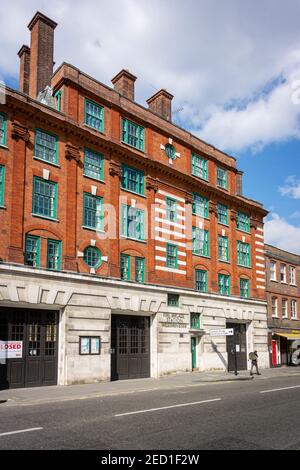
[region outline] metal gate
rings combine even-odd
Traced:
[[[111,380],[119,380],[150,377],[150,320],[148,317],[128,316],[122,316],[112,315],[111,345]]]
[[[227,336],[227,342],[228,364],[228,371],[235,371],[235,358],[234,349],[236,346],[237,366],[237,370],[247,370],[247,356],[246,333],[246,324],[231,323],[227,323],[225,328],[233,328],[235,333],[234,336]]]
[[[57,384],[58,348],[58,313],[50,311],[26,310],[18,309],[0,309],[0,341],[23,341],[23,353],[22,358],[10,359],[0,359],[0,389],[45,386]]]

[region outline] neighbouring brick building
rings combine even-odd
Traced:
[[[204,142],[172,123],[172,95],[162,89],[147,101],[148,109],[134,102],[135,76],[123,69],[112,81],[112,89],[64,62],[53,74],[53,51],[55,22],[37,12],[29,25],[31,45],[20,48],[20,92],[6,88],[6,103],[0,109],[0,341],[22,341],[23,350],[19,357],[0,358],[0,383],[12,387],[76,383],[149,376],[154,377],[179,371],[233,368],[232,339],[210,334],[210,330],[235,327],[239,368],[247,370],[247,352],[258,349],[262,367],[268,367],[267,322],[263,219],[267,213],[261,204],[242,196],[242,173],[237,168],[235,159]]]
[[[270,365],[274,367],[293,364],[293,354],[300,345],[300,256],[269,245],[265,245],[266,268],[267,288],[268,314]]]

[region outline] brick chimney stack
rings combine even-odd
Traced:
[[[25,93],[23,94],[29,95],[29,91],[30,71],[30,49],[27,45],[23,45],[18,53],[18,55],[20,59],[20,92]]]
[[[37,12],[29,24],[28,27],[31,33],[30,73],[29,90],[29,95],[34,99],[36,99],[39,93],[44,90],[46,86],[50,86],[52,74],[53,74],[54,44],[54,31],[57,25],[54,21],[39,12]]]
[[[111,80],[114,86],[114,89],[123,96],[133,101],[134,101],[135,93],[134,85],[137,78],[133,75],[127,70],[123,69]]]
[[[162,89],[146,101],[149,107],[149,109],[152,111],[163,118],[169,121],[172,121],[172,103],[173,95],[172,95],[164,89]]]

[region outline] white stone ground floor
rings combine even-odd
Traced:
[[[112,316],[116,315],[148,317],[150,326],[149,345],[149,376],[154,377],[180,372],[192,370],[192,359],[191,344],[194,337],[194,365],[197,370],[228,370],[228,354],[226,337],[210,336],[210,330],[227,328],[228,324],[244,324],[246,357],[250,351],[257,350],[259,355],[259,364],[261,368],[269,368],[269,359],[267,329],[267,307],[265,302],[240,299],[215,295],[201,294],[190,290],[138,284],[75,274],[58,273],[18,266],[2,264],[0,268],[0,314],[7,309],[34,309],[58,312],[58,345],[57,384],[62,385],[111,380],[112,339],[111,334]],[[100,337],[101,346],[100,355],[80,355],[79,350],[80,337]],[[180,294],[179,307],[168,307],[167,299],[168,293]],[[200,314],[200,330],[191,329],[191,314]],[[248,360],[246,367],[251,367]]]

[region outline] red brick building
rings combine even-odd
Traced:
[[[204,142],[172,123],[172,94],[162,89],[147,101],[148,109],[134,101],[135,76],[124,69],[112,79],[113,89],[64,62],[53,74],[54,31],[57,23],[38,12],[29,24],[31,44],[20,49],[20,92],[7,88],[5,105],[0,105],[0,280],[0,304],[3,308],[2,323],[2,339],[23,341],[24,352],[20,369],[8,359],[2,373],[10,386],[37,385],[159,375],[180,370],[219,368],[231,369],[230,340],[209,336],[209,329],[234,325],[239,344],[240,368],[247,368],[247,351],[254,347],[261,352],[262,364],[267,356],[263,221],[266,212],[260,204],[242,195],[242,173],[237,168],[235,159]],[[52,361],[47,361],[47,348],[51,349]],[[32,377],[26,371],[32,362]]]
[[[271,366],[275,367],[283,365],[296,365],[296,358],[292,356],[300,346],[300,256],[269,245],[265,245],[266,266],[267,288],[268,314],[269,340],[270,362]]]

